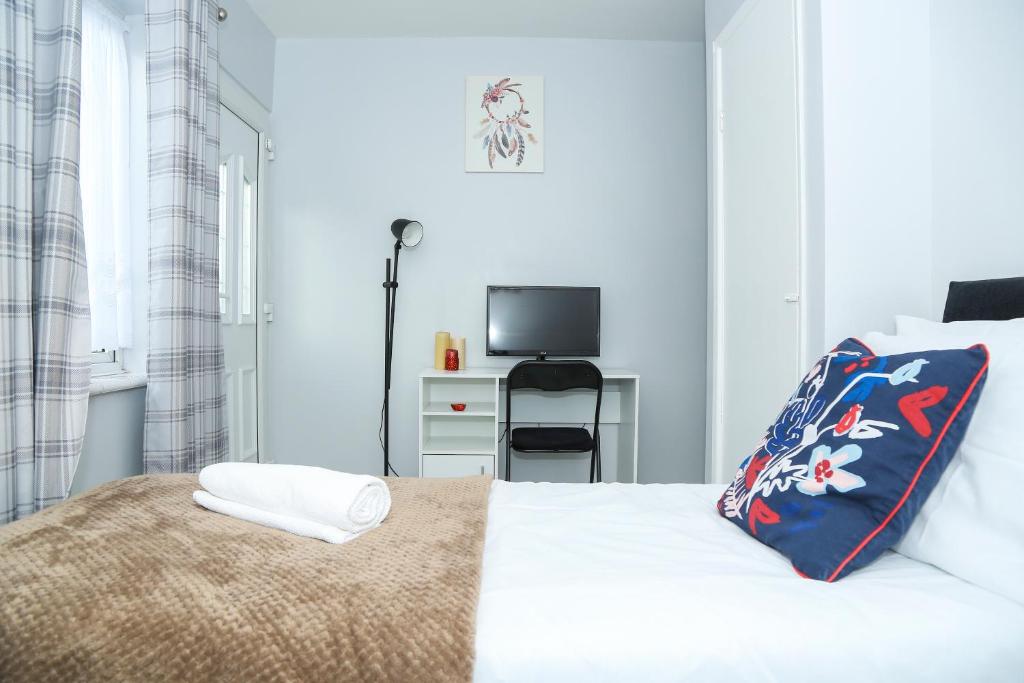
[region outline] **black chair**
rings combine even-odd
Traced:
[[[590,482],[601,481],[599,420],[603,385],[603,378],[599,369],[590,361],[576,360],[551,361],[547,360],[527,360],[519,363],[510,370],[507,380],[506,403],[506,462],[505,479],[510,482],[512,449],[524,453],[578,453],[591,452]],[[512,429],[512,392],[519,389],[535,389],[543,391],[564,391],[572,389],[591,389],[596,391],[596,404],[593,434],[581,427],[524,427]]]

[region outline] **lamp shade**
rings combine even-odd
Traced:
[[[421,241],[423,234],[423,227],[418,221],[407,219],[396,219],[391,226],[391,231],[397,240],[401,242],[404,247],[414,247]]]

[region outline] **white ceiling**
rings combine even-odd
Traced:
[[[248,0],[249,4],[273,33],[280,38],[353,37],[492,37],[597,38],[684,41],[704,41],[704,0],[517,0],[499,3],[494,0]]]

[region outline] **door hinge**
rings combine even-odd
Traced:
[[[784,301],[787,303],[798,303],[800,300],[800,296],[797,294],[788,294],[784,296]]]
[[[719,131],[724,133],[724,111],[719,111],[718,123]]]
[[[273,142],[271,138],[265,136],[265,143],[266,155],[267,161],[274,161],[275,157],[275,147]]]
[[[274,303],[263,303],[263,310],[264,318],[265,322],[269,323],[273,322],[274,316]]]

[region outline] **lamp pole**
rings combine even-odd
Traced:
[[[395,241],[394,250],[394,270],[392,274],[392,258],[386,258],[386,278],[383,284],[385,291],[385,321],[384,378],[383,435],[384,467],[384,476],[388,475],[390,471],[389,448],[389,396],[391,381],[391,372],[394,336],[395,306],[397,296],[398,280],[398,265],[399,253],[402,245],[400,239]]]
[[[399,254],[402,247],[414,247],[422,240],[423,226],[418,221],[406,219],[396,219],[391,225],[391,232],[395,238],[392,269],[392,258],[386,258],[386,270],[383,285],[385,292],[384,378],[384,394],[382,412],[382,426],[383,436],[382,443],[384,455],[384,476],[394,471],[391,467],[389,453],[389,396],[391,381],[396,303],[398,283],[398,272]]]

